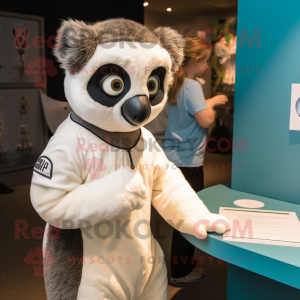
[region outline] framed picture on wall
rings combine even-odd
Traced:
[[[20,89],[0,89],[0,174],[16,170],[32,168],[37,159],[44,149],[47,141],[47,137],[45,123],[42,111],[39,89],[29,88],[22,88]]]
[[[43,81],[42,75],[45,68],[45,56],[44,19],[43,17],[19,14],[0,11],[0,88],[27,87],[35,87],[40,83],[40,88]]]

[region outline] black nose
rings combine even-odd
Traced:
[[[151,111],[151,107],[150,102],[147,96],[143,95],[138,95],[140,96],[135,96],[125,101],[121,108],[121,112],[126,121],[130,123],[132,125],[136,126],[142,123],[148,119],[150,115]]]

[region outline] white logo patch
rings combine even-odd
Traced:
[[[45,156],[40,156],[42,157],[39,157],[36,163],[35,163],[33,171],[47,178],[51,179],[52,177],[53,166],[52,162],[49,158]]]

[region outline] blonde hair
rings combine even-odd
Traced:
[[[203,60],[207,54],[211,55],[211,48],[209,44],[205,41],[199,38],[195,37],[186,37],[185,39],[184,56],[184,60],[178,71],[173,75],[174,77],[173,83],[168,92],[168,102],[172,105],[177,105],[177,102],[175,98],[176,94],[179,92],[183,85],[185,77],[187,76],[185,68],[193,58],[200,57],[200,60]]]

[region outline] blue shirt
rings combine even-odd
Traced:
[[[202,166],[204,161],[206,137],[206,128],[201,127],[193,116],[196,113],[207,108],[203,92],[201,85],[198,81],[186,78],[185,78],[184,83],[181,89],[177,94],[175,98],[177,101],[177,105],[170,105],[168,102],[168,125],[165,134],[166,140],[163,142],[162,147],[168,159],[176,165],[180,167],[189,167]]]

